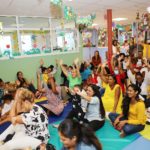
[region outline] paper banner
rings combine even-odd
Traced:
[[[55,5],[61,6],[62,4],[62,0],[50,0],[51,3]]]
[[[88,26],[91,26],[93,24],[93,20],[96,18],[96,14],[91,14],[87,16],[81,16],[77,17],[76,22],[76,24],[84,24]]]
[[[76,15],[72,7],[66,6],[64,6],[64,16],[65,20],[69,21],[74,20],[75,20],[76,16]]]

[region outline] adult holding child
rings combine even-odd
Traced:
[[[22,88],[21,88],[17,90],[13,107],[10,114],[12,123],[0,136],[0,141],[2,141],[10,134],[14,134],[11,140],[1,145],[0,148],[2,150],[22,149],[24,149],[30,146],[33,150],[34,149],[43,143],[46,145],[49,139],[48,123],[48,119],[46,114],[42,108],[34,103],[34,97],[33,93],[26,89]]]

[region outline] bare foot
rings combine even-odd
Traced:
[[[46,144],[44,143],[43,142],[40,146],[40,150],[46,150]]]
[[[120,132],[120,137],[122,138],[126,136],[126,135],[123,130]]]

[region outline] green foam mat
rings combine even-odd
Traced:
[[[102,144],[103,148],[103,150],[121,150],[128,145],[134,141],[141,136],[137,133],[123,138],[120,138],[119,134],[121,133],[113,128],[113,127],[108,120],[106,120],[105,124],[101,129],[96,132],[96,135]]]
[[[138,138],[141,136],[139,134],[135,134],[128,136],[124,138],[120,138],[119,135],[120,134],[119,131],[115,130],[112,126],[108,120],[106,120],[105,124],[101,129],[96,132],[96,135],[102,144],[103,148],[103,150],[121,150],[130,144]],[[53,144],[54,146],[55,144],[56,150],[60,150],[62,146],[62,143],[60,141],[57,128],[56,128],[51,125],[49,125],[50,139],[50,141],[49,142]],[[60,123],[58,122],[56,123],[54,124],[56,124]]]

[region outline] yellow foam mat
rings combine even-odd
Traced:
[[[35,101],[35,103],[41,102],[47,100],[47,98],[46,97],[42,97],[38,99],[33,100]]]
[[[150,125],[146,125],[144,130],[139,133],[145,138],[150,140]]]

